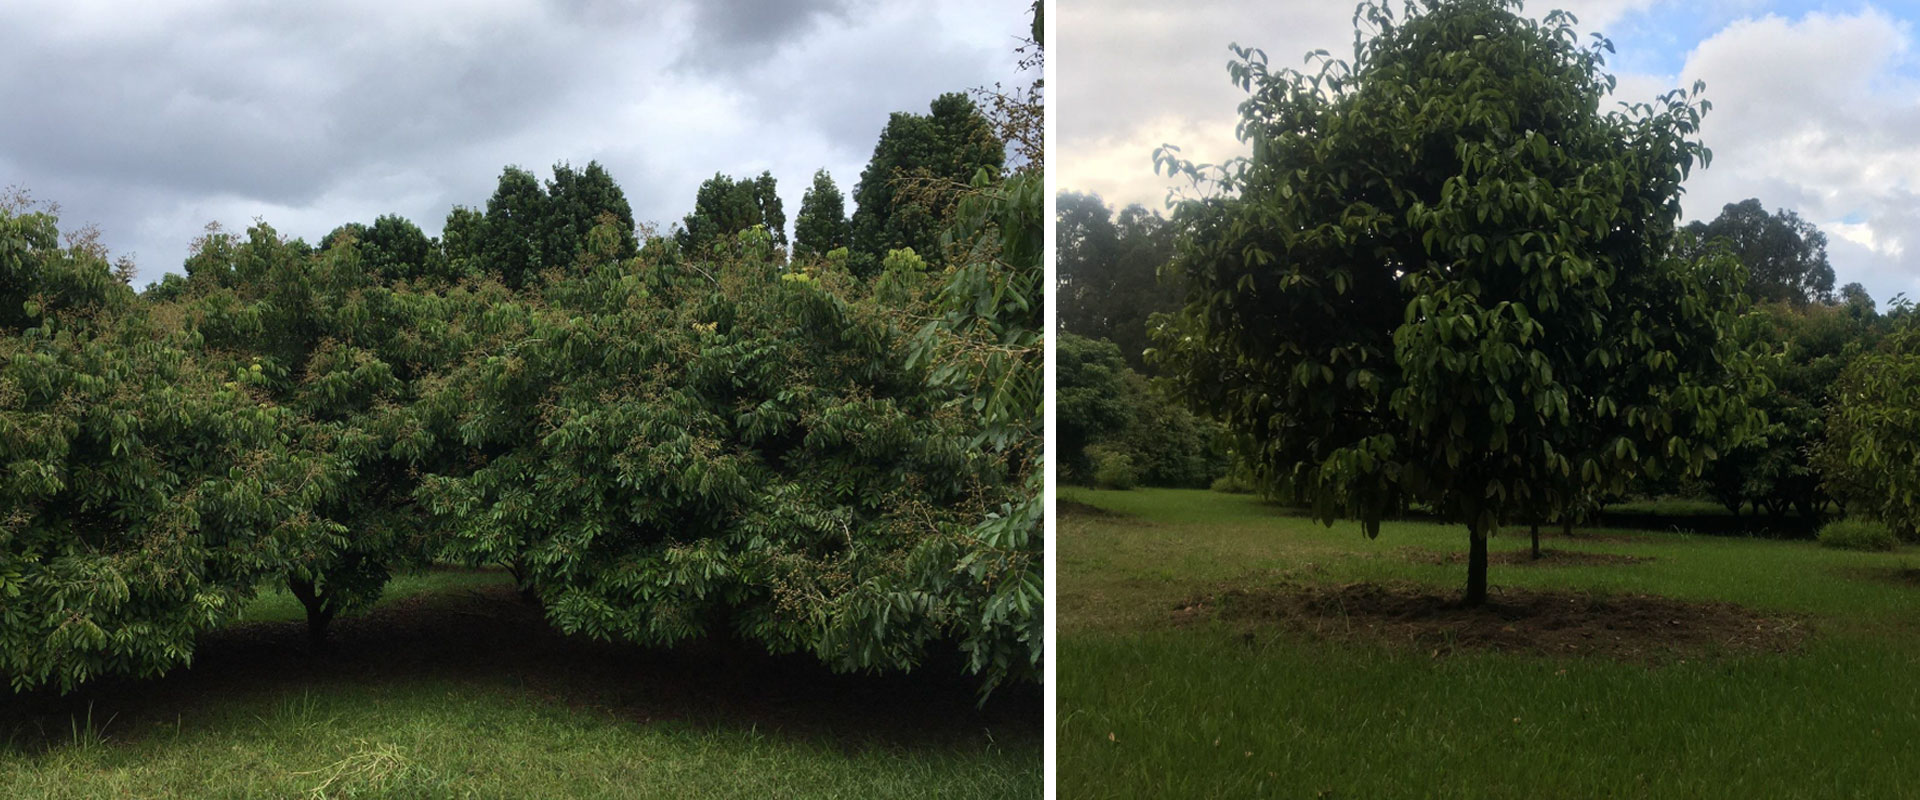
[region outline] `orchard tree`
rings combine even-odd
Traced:
[[[850,243],[850,224],[844,211],[844,196],[825,169],[817,170],[812,184],[804,195],[796,221],[794,252],[796,257],[810,256],[822,256],[834,250],[848,247]]]
[[[0,381],[0,551],[0,671],[17,691],[48,684],[66,690],[101,674],[152,676],[191,660],[197,635],[233,620],[261,583],[280,572],[288,544],[327,533],[331,525],[310,513],[337,472],[286,444],[298,426],[291,414],[212,359],[196,335],[158,323],[98,255],[79,248],[60,248],[53,215],[10,205],[0,208]]]
[[[1709,154],[1693,137],[1706,104],[1679,90],[1623,111],[1600,112],[1615,81],[1603,71],[1606,40],[1581,48],[1570,16],[1555,11],[1542,22],[1517,16],[1518,0],[1410,3],[1403,19],[1381,4],[1362,4],[1354,19],[1372,32],[1357,39],[1351,64],[1325,59],[1314,74],[1268,70],[1263,52],[1238,48],[1232,79],[1249,93],[1238,129],[1254,155],[1208,171],[1160,151],[1157,163],[1197,181],[1217,181],[1221,194],[1179,205],[1183,240],[1176,265],[1188,283],[1188,303],[1164,332],[1161,360],[1191,400],[1253,447],[1245,456],[1268,486],[1306,501],[1323,522],[1356,516],[1372,537],[1387,510],[1415,501],[1469,528],[1467,604],[1485,602],[1487,539],[1503,525],[1664,470],[1696,471],[1715,453],[1701,441],[1758,423],[1739,403],[1742,354],[1717,332],[1731,325],[1740,304],[1740,271],[1724,258],[1691,262],[1673,255],[1682,179]]]
[[[1143,354],[1150,345],[1149,322],[1153,315],[1178,309],[1180,289],[1175,281],[1163,280],[1160,273],[1173,255],[1173,232],[1162,217],[1135,203],[1114,215],[1097,196],[1063,193],[1057,199],[1057,258],[1059,320],[1062,330],[1115,343],[1130,366],[1139,370],[1149,369]]]
[[[1825,477],[1825,487],[1845,504],[1849,514],[1878,518],[1907,542],[1920,539],[1920,328],[1907,316],[1902,327],[1872,352],[1861,354],[1848,365],[1832,388],[1823,439],[1816,451],[1815,462]]]
[[[1710,222],[1691,222],[1686,228],[1700,246],[1718,243],[1730,249],[1749,274],[1745,290],[1757,302],[1787,302],[1798,306],[1834,300],[1835,274],[1826,256],[1826,235],[1789,208],[1768,214],[1758,199],[1750,199],[1725,205],[1720,215]]]

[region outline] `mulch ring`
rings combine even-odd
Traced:
[[[1630,565],[1652,561],[1654,557],[1620,554],[1550,549],[1543,549],[1540,558],[1533,559],[1529,550],[1506,550],[1489,552],[1488,563],[1522,566],[1597,566]],[[1441,552],[1415,547],[1398,547],[1393,552],[1406,560],[1422,564],[1441,565],[1464,564],[1468,554],[1461,552]]]
[[[1510,588],[1495,588],[1482,608],[1463,607],[1456,592],[1440,593],[1429,587],[1398,583],[1357,583],[1342,585],[1285,584],[1263,589],[1231,589],[1184,603],[1172,614],[1177,624],[1191,624],[1214,618],[1235,625],[1249,645],[1260,630],[1278,628],[1328,640],[1400,643],[1434,654],[1490,650],[1609,658],[1623,661],[1656,663],[1726,654],[1784,652],[1798,648],[1810,632],[1804,620],[1790,615],[1761,613],[1729,603],[1687,601],[1646,594],[1602,594]]]

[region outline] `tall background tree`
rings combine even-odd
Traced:
[[[1691,262],[1672,256],[1681,180],[1708,152],[1694,137],[1705,105],[1681,90],[1624,111],[1600,112],[1615,81],[1604,72],[1603,40],[1583,49],[1567,15],[1555,12],[1540,21],[1519,17],[1515,0],[1412,3],[1403,19],[1381,4],[1363,4],[1354,19],[1363,27],[1351,64],[1325,59],[1316,73],[1268,72],[1263,52],[1241,49],[1231,77],[1249,92],[1239,130],[1255,154],[1208,173],[1163,149],[1156,161],[1172,172],[1218,184],[1218,196],[1182,203],[1175,219],[1184,234],[1177,264],[1188,283],[1187,304],[1164,340],[1164,361],[1190,399],[1253,446],[1248,456],[1261,480],[1310,504],[1318,518],[1357,517],[1370,537],[1389,510],[1417,501],[1469,529],[1467,604],[1486,600],[1486,539],[1503,525],[1590,491],[1614,489],[1641,473],[1697,470],[1712,453],[1695,441],[1756,420],[1738,405],[1739,352],[1719,334],[1738,313],[1740,274],[1728,259]]]
[[[979,169],[997,173],[1005,165],[1005,144],[973,101],[963,93],[945,93],[932,101],[928,115],[899,112],[892,114],[852,195],[857,207],[851,219],[851,239],[856,273],[867,276],[877,273],[888,251],[909,248],[927,258],[936,255],[942,230],[946,228],[961,190],[971,184]]]
[[[1724,206],[1719,216],[1709,222],[1696,221],[1685,227],[1696,247],[1718,244],[1729,249],[1749,271],[1746,291],[1756,302],[1786,302],[1798,306],[1834,300],[1835,274],[1826,257],[1826,234],[1788,208],[1768,214],[1758,199],[1751,198]]]
[[[719,173],[701,184],[696,195],[694,210],[685,217],[682,228],[674,235],[682,250],[690,251],[730,240],[739,232],[757,225],[765,226],[776,245],[785,245],[787,241],[785,229],[786,218],[777,191],[776,180],[766,171],[756,178],[736,180]]]
[[[795,257],[818,256],[850,245],[850,223],[845,213],[844,196],[825,169],[815,172],[812,184],[803,196],[795,227],[794,251]]]
[[[1178,276],[1161,277],[1162,268],[1173,258],[1174,231],[1161,216],[1133,203],[1115,214],[1096,196],[1067,192],[1056,198],[1059,323],[1063,331],[1113,342],[1133,370],[1152,371],[1143,354],[1150,345],[1149,327],[1152,315],[1177,310],[1181,291]]]

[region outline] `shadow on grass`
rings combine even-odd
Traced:
[[[938,657],[906,674],[836,674],[807,655],[775,656],[746,643],[707,639],[662,650],[561,635],[548,624],[540,610],[505,584],[413,596],[388,602],[364,615],[335,621],[329,648],[318,654],[309,651],[304,622],[244,622],[202,636],[192,665],[156,679],[105,678],[64,697],[44,690],[13,696],[0,707],[0,743],[14,752],[34,753],[103,731],[121,741],[164,721],[169,728],[223,703],[294,696],[306,691],[382,689],[444,691],[449,684],[498,694],[504,702],[548,703],[635,723],[663,722],[792,736],[841,747],[950,748],[989,740],[1037,750],[1042,722],[1040,690],[1032,685],[1002,686],[983,707],[957,655]]]

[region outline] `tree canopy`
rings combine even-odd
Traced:
[[[1355,18],[1364,28],[1350,63],[1324,57],[1318,72],[1269,71],[1262,51],[1237,48],[1231,77],[1249,92],[1238,129],[1254,155],[1208,172],[1163,149],[1156,162],[1219,194],[1182,203],[1175,214],[1183,236],[1175,265],[1187,281],[1187,303],[1168,330],[1159,357],[1193,401],[1255,447],[1247,456],[1264,482],[1309,502],[1322,520],[1356,516],[1371,536],[1388,510],[1416,501],[1469,528],[1468,603],[1485,599],[1486,538],[1505,523],[1662,469],[1697,470],[1713,452],[1697,442],[1756,422],[1739,404],[1740,353],[1719,335],[1739,310],[1740,273],[1729,259],[1690,261],[1674,256],[1681,181],[1709,152],[1693,137],[1706,106],[1694,92],[1675,91],[1625,110],[1600,111],[1615,81],[1604,70],[1605,40],[1582,48],[1568,16],[1555,11],[1540,22],[1517,15],[1515,0],[1411,3],[1404,19],[1383,4],[1363,3]]]

